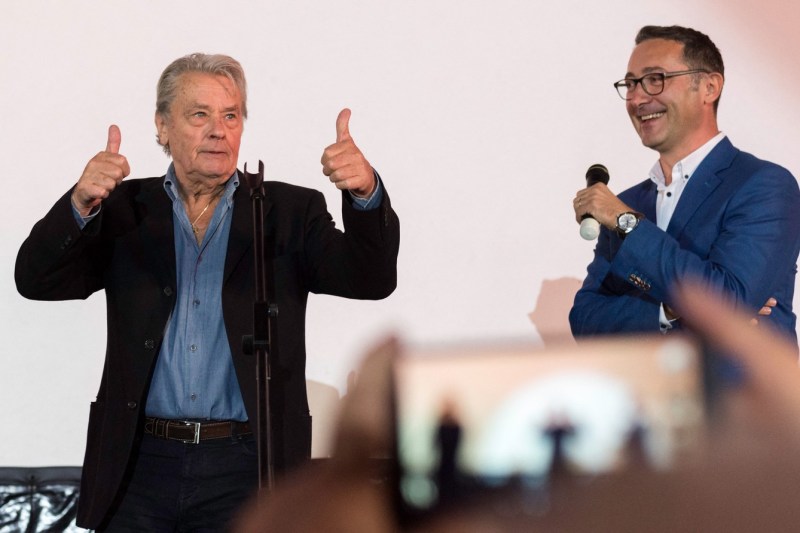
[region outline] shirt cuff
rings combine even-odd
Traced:
[[[101,207],[100,203],[94,207],[86,217],[83,217],[74,205],[70,202],[72,209],[74,217],[78,225],[81,230],[99,214]]]
[[[669,320],[666,316],[663,302],[661,303],[659,309],[659,321],[660,329],[662,333],[666,333],[668,331],[673,328],[673,322],[677,319]]]
[[[352,200],[352,204],[355,209],[361,211],[367,211],[375,209],[380,206],[383,194],[380,176],[373,170],[374,175],[376,182],[376,186],[374,191],[369,197],[365,198],[358,197],[348,190],[348,191]]]

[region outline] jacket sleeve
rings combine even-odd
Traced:
[[[93,252],[98,251],[92,245],[100,225],[101,213],[81,231],[74,217],[70,200],[71,190],[64,194],[44,217],[34,225],[30,234],[23,243],[18,253],[15,266],[15,280],[18,292],[26,298],[38,300],[57,300],[84,299],[102,288],[102,274],[99,266],[100,260]]]
[[[308,204],[305,218],[306,250],[306,259],[309,270],[310,288],[312,292],[329,294],[360,299],[381,299],[392,293],[397,283],[397,257],[399,249],[399,220],[391,205],[390,197],[384,187],[381,203],[376,209],[361,212],[351,205],[352,199],[344,192],[342,197],[343,232],[335,228],[331,217],[327,210],[323,195],[315,191]]]
[[[629,332],[658,332],[659,302],[627,281],[611,273],[614,256],[612,252],[612,244],[618,249],[621,239],[605,228],[601,228],[593,260],[588,267],[587,275],[581,288],[576,295],[569,317],[572,332],[575,337],[599,334],[605,334]],[[638,227],[634,233],[642,229]]]

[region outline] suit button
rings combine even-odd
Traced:
[[[137,406],[137,402],[133,401],[129,401],[126,406],[130,409],[135,409]]]
[[[171,287],[167,286],[168,287],[164,287],[163,291],[164,295],[169,297],[170,296],[173,294],[173,291]]]
[[[145,348],[148,349],[153,349],[154,347],[154,340],[150,339],[147,339],[144,344]]]

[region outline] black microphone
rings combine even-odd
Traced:
[[[580,227],[580,235],[587,240],[593,240],[598,237],[600,230],[600,224],[591,214],[587,213],[582,216]],[[590,166],[586,173],[586,180],[587,188],[599,183],[608,184],[609,180],[609,173],[606,167],[601,164],[595,164]]]

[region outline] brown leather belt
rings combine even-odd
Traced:
[[[205,440],[225,438],[234,436],[251,434],[252,432],[247,422],[229,421],[215,421],[201,422],[177,420],[161,419],[146,416],[144,426],[144,433],[160,438],[195,444]]]

